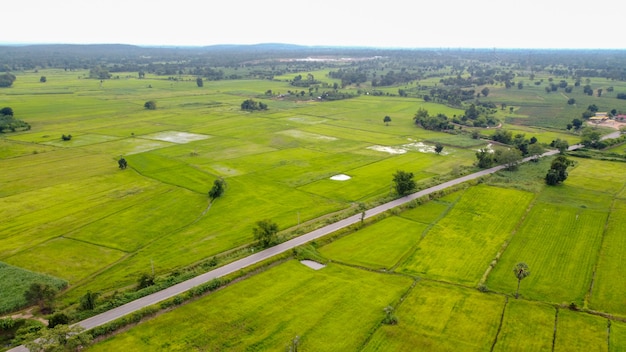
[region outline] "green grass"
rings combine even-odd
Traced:
[[[590,303],[591,308],[597,310],[625,315],[626,309],[623,293],[626,289],[626,283],[622,280],[615,280],[615,277],[619,277],[626,263],[626,239],[623,235],[623,225],[626,220],[626,202],[623,200],[616,200],[611,211],[606,227],[599,260],[596,268]]]
[[[332,264],[318,271],[314,271],[296,261],[290,261],[260,274],[209,295],[195,302],[183,306],[106,340],[89,349],[93,351],[128,350],[154,350],[187,351],[191,349],[240,351],[261,350],[284,350],[295,336],[300,336],[299,349],[315,351],[355,351],[368,334],[383,318],[383,308],[392,303],[410,286],[412,280],[402,277],[361,271]],[[163,329],[167,330],[168,334],[162,334]]]
[[[524,297],[550,302],[561,303],[575,302],[580,307],[590,285],[594,264],[598,258],[603,229],[608,213],[604,211],[599,211],[564,205],[556,205],[538,201],[533,207],[519,230],[514,237],[489,277],[487,284],[489,288],[506,293],[514,294],[517,283],[512,271],[516,263],[525,262],[530,266],[531,275],[523,280],[521,284],[520,294]]]
[[[551,350],[553,341],[556,311],[554,307],[539,303],[521,300],[509,299],[505,311],[501,328],[495,345],[493,351],[544,351]]]
[[[626,324],[622,322],[615,321],[611,321],[610,331],[609,346],[609,351],[613,352],[614,351],[623,351],[626,347]]]
[[[417,349],[427,351],[489,351],[497,333],[504,304],[504,299],[500,296],[480,293],[476,290],[424,281],[421,281],[405,299],[395,312],[399,320],[397,325],[383,325],[374,334],[362,351],[412,351]]]
[[[426,235],[412,256],[399,267],[399,271],[441,280],[446,280],[473,285],[477,284],[482,274],[505,241],[512,233],[533,197],[531,193],[507,189],[485,186],[477,186],[467,190],[455,205]]]
[[[10,265],[6,263],[0,262],[0,292],[2,293],[0,303],[0,314],[13,311],[27,305],[24,295],[32,283],[41,283],[49,285],[57,289],[61,289],[67,286],[68,282],[59,278],[34,272]]]
[[[405,211],[400,214],[401,217],[409,219],[426,224],[434,223],[439,219],[444,216],[447,211],[452,207],[452,204],[443,201],[441,199],[430,201],[417,207]]]
[[[103,267],[111,264],[122,258],[126,254],[121,251],[91,244],[64,238],[58,238],[43,243],[16,254],[6,259],[7,263],[15,265],[37,272],[43,272],[58,277],[62,278],[70,282],[76,282],[94,274]]]
[[[562,309],[558,313],[558,318],[556,336],[554,347],[554,351],[608,351],[608,337],[607,320],[601,317],[574,312]]]
[[[318,250],[321,254],[333,260],[378,269],[390,269],[413,247],[417,244],[421,237],[427,225],[398,217],[391,217],[361,229],[357,232],[344,237]]]

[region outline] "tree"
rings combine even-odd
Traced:
[[[550,146],[558,149],[561,155],[562,154],[563,154],[568,150],[569,146],[568,142],[566,140],[556,139],[551,142]]]
[[[198,87],[203,87],[203,79],[201,77],[197,77],[196,82]]]
[[[127,167],[127,162],[125,158],[123,157],[121,157],[118,161],[119,168],[122,170],[126,169]]]
[[[220,178],[215,180],[213,186],[209,192],[208,193],[209,196],[211,200],[213,200],[221,196],[223,193],[225,189],[226,183],[223,179]]]
[[[152,100],[145,102],[144,107],[145,109],[152,110],[156,110],[157,106],[156,102]]]
[[[439,154],[443,151],[444,147],[441,143],[437,142],[435,146],[435,149],[434,149],[437,154]]]
[[[481,148],[475,154],[478,160],[477,166],[480,168],[488,168],[492,166],[494,162],[493,153],[489,150],[485,148]]]
[[[0,110],[0,115],[5,116],[14,116],[14,112],[12,108],[10,107],[5,107],[1,109]]]
[[[140,290],[147,287],[151,286],[155,284],[155,280],[154,276],[146,273],[143,273],[139,278],[137,282],[137,290]]]
[[[427,110],[423,108],[419,108],[414,116],[413,120],[414,119],[416,124],[420,124],[423,120],[429,117],[429,115],[428,110]]]
[[[77,351],[82,349],[91,343],[92,339],[92,336],[85,332],[83,328],[79,325],[70,326],[62,324],[46,329],[41,329],[38,333],[31,335],[31,341],[25,344],[26,348],[32,352],[54,352]]]
[[[11,87],[13,83],[16,79],[16,76],[10,73],[6,72],[4,74],[0,74],[0,87]]]
[[[383,309],[385,316],[383,320],[383,324],[391,325],[395,325],[399,322],[394,312],[395,311],[394,307],[390,306],[388,306]]]
[[[572,125],[575,130],[577,130],[581,128],[583,124],[583,121],[581,119],[575,118],[572,121]]]
[[[573,98],[569,98],[567,102],[568,105],[574,105],[576,102],[577,101]]]
[[[70,320],[70,319],[66,314],[62,313],[55,313],[55,314],[51,316],[48,320],[48,328],[53,328],[58,325],[64,324],[65,325],[69,324]]]
[[[539,156],[543,154],[545,151],[543,147],[538,143],[534,143],[529,145],[528,151],[528,155],[532,156],[533,157],[532,161],[536,161],[535,162],[539,160]]]
[[[388,127],[389,123],[390,121],[391,123],[391,119],[390,116],[385,116],[383,120],[383,121]]]
[[[596,148],[601,140],[601,136],[600,132],[593,128],[586,127],[588,128],[583,129],[581,136],[581,143],[587,147]]]
[[[249,111],[262,110],[267,110],[267,105],[261,102],[257,102],[252,99],[248,99],[241,103],[241,110]]]
[[[62,140],[65,141],[70,141],[72,139],[72,135],[70,134],[67,135],[63,134],[62,136]]]
[[[86,294],[81,297],[80,302],[80,308],[83,310],[92,310],[97,307],[96,306],[97,302],[97,298],[99,297],[99,293],[92,293],[92,292],[88,290]]]
[[[516,299],[518,299],[519,293],[519,289],[522,278],[523,279],[530,275],[530,271],[528,266],[525,262],[521,262],[516,264],[513,270],[514,274],[516,277],[518,281],[516,293]]]
[[[40,82],[43,83],[47,82],[47,80],[46,76],[41,76],[40,78]]]
[[[513,171],[517,170],[519,162],[522,160],[522,154],[520,150],[512,148],[508,148],[500,151],[496,156],[497,162],[506,165],[506,170]]]
[[[559,155],[552,161],[551,166],[545,178],[546,184],[551,185],[556,185],[566,180],[568,176],[567,168],[574,163],[563,155]]]
[[[258,242],[261,247],[266,248],[277,242],[277,234],[279,229],[277,224],[269,219],[265,219],[257,222],[255,228],[253,228],[254,239]]]
[[[399,170],[393,175],[393,181],[395,185],[395,189],[397,193],[401,196],[405,196],[409,194],[416,188],[416,184],[414,180],[414,174],[410,172],[407,172]]]
[[[24,297],[27,302],[31,304],[37,304],[42,312],[43,311],[50,309],[53,303],[54,298],[57,292],[57,289],[47,284],[46,284],[36,282],[31,284],[26,292],[24,293]]]
[[[488,87],[484,87],[481,91],[482,95],[485,97],[487,97],[488,96],[490,91]]]

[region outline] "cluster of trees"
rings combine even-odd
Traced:
[[[355,84],[358,85],[367,81],[367,74],[364,70],[351,68],[349,69],[341,68],[336,71],[329,71],[329,77],[336,79],[341,79],[341,87],[343,88],[349,85]]]
[[[267,110],[268,108],[267,104],[266,104],[262,102],[258,102],[252,99],[248,99],[241,103],[241,110],[250,111],[263,110]]]
[[[440,113],[432,117],[427,110],[423,108],[419,108],[413,118],[415,124],[420,126],[425,129],[429,130],[440,131],[445,130],[454,129],[454,126],[445,114]]]
[[[372,78],[372,87],[381,86],[390,86],[398,84],[402,84],[417,80],[422,77],[417,73],[408,71],[406,68],[402,68],[400,72],[396,72],[392,70],[388,72],[384,75]]]
[[[289,83],[293,86],[300,87],[309,87],[313,85],[320,84],[321,84],[321,82],[315,79],[313,74],[308,73],[306,79],[303,79],[303,76],[300,74],[294,77],[294,79]]]
[[[476,152],[477,166],[481,168],[489,168],[498,164],[504,164],[509,172],[517,169],[519,163],[523,158],[522,154],[518,149],[512,148],[498,148],[493,150],[482,148]]]
[[[475,89],[448,88],[441,88],[439,87],[430,89],[429,94],[423,97],[425,101],[433,101],[441,103],[445,103],[452,106],[462,106],[462,102],[474,99],[475,95]]]
[[[0,87],[11,87],[13,83],[16,79],[16,76],[8,72],[4,72],[6,73],[0,74]]]
[[[537,155],[542,154],[544,150],[538,142],[537,138],[533,136],[528,140],[523,133],[519,133],[513,136],[512,132],[504,129],[498,129],[494,134],[491,139],[500,143],[509,145],[513,146],[519,150],[523,156],[533,155]]]
[[[468,108],[465,111],[464,115],[460,117],[454,117],[453,122],[464,125],[472,127],[486,127],[495,126],[499,124],[499,120],[493,115],[496,113],[496,108],[495,104],[491,103],[484,103],[478,102],[470,104]]]
[[[14,112],[12,108],[8,107],[3,107],[5,108],[0,109],[0,133],[3,133],[7,131],[14,132],[20,130],[30,130],[31,126],[27,123],[14,117]]]
[[[571,130],[573,129],[576,131],[580,130],[582,128],[583,124],[583,120],[576,118],[574,118],[571,123],[567,124],[567,127],[566,125],[567,130]]]

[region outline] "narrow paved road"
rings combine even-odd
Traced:
[[[88,330],[120,318],[147,306],[155,304],[187,291],[194,287],[208,282],[216,278],[222,277],[272,257],[361,221],[361,214],[357,214],[272,247],[261,251],[208,272],[160,291],[136,300],[79,322],[77,324]],[[501,165],[452,180],[406,196],[367,210],[364,218],[369,218],[434,192],[502,170],[505,166]],[[29,352],[23,345],[9,350],[9,352]],[[549,156],[559,153],[554,150],[545,153],[541,156]],[[578,149],[581,145],[573,145],[568,150]],[[529,157],[522,160],[526,162],[533,158]]]

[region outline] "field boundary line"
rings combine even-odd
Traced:
[[[593,293],[593,289],[595,281],[595,278],[598,266],[604,252],[603,248],[610,220],[614,213],[615,203],[619,200],[618,195],[626,189],[626,184],[617,192],[616,192],[611,203],[611,207],[609,209],[609,214],[607,215],[605,223],[599,248],[598,255],[593,267],[593,270],[589,288],[585,296],[584,303],[584,308],[588,308],[589,301],[592,297]]]
[[[497,344],[499,335],[501,331],[507,306],[509,301],[509,297],[505,295],[505,301],[503,307],[497,332],[496,332],[494,340],[492,345],[490,351],[493,352],[496,345]]]

